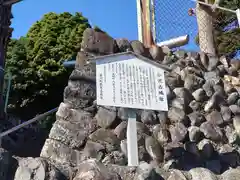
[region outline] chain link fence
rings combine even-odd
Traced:
[[[189,16],[188,14],[188,10],[195,7],[195,2],[194,2],[190,0],[156,0],[154,1],[155,23],[155,28],[156,26],[155,32],[156,36],[155,40],[157,43],[160,42],[179,37],[180,36],[189,35],[189,43],[186,45],[179,48],[190,50],[197,50],[199,49],[198,44],[197,46],[195,42],[195,38],[197,35],[197,31],[198,33],[197,26],[196,17],[194,16]]]
[[[152,0],[153,4],[151,11],[154,11],[154,19],[150,20],[154,22],[152,26],[155,38],[155,42],[159,43],[171,39],[176,38],[180,36],[189,35],[189,43],[176,49],[181,49],[197,51],[202,50],[209,53],[216,53],[219,55],[226,55],[232,57],[238,57],[240,53],[238,50],[240,50],[240,29],[238,23],[237,16],[235,10],[239,8],[240,4],[240,0],[235,0],[233,4],[228,2],[230,1],[222,0],[220,5],[213,10],[212,7],[197,3],[193,0]],[[214,3],[209,0],[207,4]],[[235,6],[235,9],[230,9]]]

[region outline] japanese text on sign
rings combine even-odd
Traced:
[[[113,106],[130,108],[160,110],[167,111],[168,109],[165,87],[164,71],[162,69],[155,66],[136,57],[132,56],[127,56],[119,58],[118,56],[97,61],[96,71],[97,73],[97,101],[98,105]]]

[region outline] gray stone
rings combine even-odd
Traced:
[[[233,119],[233,125],[236,132],[240,137],[240,116],[238,115],[239,116],[235,116]]]
[[[88,57],[87,56],[85,52],[81,51],[77,53],[76,60],[75,68],[78,69],[76,68],[81,68],[85,65],[86,65]]]
[[[165,88],[166,87],[165,89],[168,101],[172,100],[175,96],[175,95],[168,85],[166,84]]]
[[[172,124],[169,129],[171,136],[172,141],[175,142],[179,142],[184,141],[186,137],[188,132],[186,127],[181,123],[177,123],[173,126]]]
[[[150,124],[152,125],[157,123],[158,122],[156,113],[154,111],[148,110],[143,110],[141,113],[141,121],[145,124]]]
[[[213,88],[211,83],[213,82],[207,80],[203,85],[202,87],[206,93],[207,96],[210,97],[213,95]]]
[[[197,76],[202,77],[202,71],[201,71],[198,69],[194,67],[192,67],[192,64],[187,64],[183,66],[185,67],[180,71],[180,74],[183,81],[187,76],[189,74],[193,74]],[[186,62],[190,62],[192,61],[188,61]]]
[[[224,91],[228,94],[236,91],[234,87],[231,83],[227,81],[223,81],[223,83]]]
[[[217,93],[214,93],[207,103],[205,104],[204,109],[205,112],[208,112],[213,109],[217,109],[221,104],[222,106],[222,102],[224,101],[222,96]]]
[[[200,140],[202,133],[200,130],[200,128],[196,126],[192,126],[188,128],[189,136],[189,140],[192,142],[198,142]]]
[[[187,55],[186,51],[182,50],[178,50],[174,52],[174,54],[177,58],[182,59],[186,58],[187,56]]]
[[[218,180],[218,179],[210,170],[203,168],[193,168],[195,169],[191,169],[189,172],[192,177],[192,180],[202,180],[204,176],[204,180]]]
[[[210,81],[212,85],[213,84],[214,85],[219,83],[220,82],[220,78],[217,72],[218,71],[213,71],[209,72],[205,72],[204,74],[204,78],[206,81]]]
[[[235,104],[239,97],[239,96],[238,92],[234,92],[230,94],[229,95],[227,99],[228,104],[231,105]]]
[[[213,154],[215,150],[214,149],[213,144],[210,140],[204,139],[203,140],[199,142],[198,147],[198,148],[203,156],[203,157],[207,159],[212,157]]]
[[[204,80],[201,78],[194,75],[190,75],[190,73],[184,80],[184,88],[188,89],[191,93],[192,92],[200,88],[201,88],[204,83]]]
[[[225,68],[224,65],[218,65],[217,67],[217,71],[220,73],[218,73],[220,77],[222,77],[227,73]]]
[[[64,103],[70,104],[72,107],[73,108],[77,109],[86,108],[90,106],[92,106],[93,101],[95,100],[96,94],[96,86],[91,81],[90,83],[86,81],[78,81],[78,87],[74,87],[68,86],[64,89]]]
[[[66,145],[58,141],[50,139],[47,139],[45,143],[41,152],[40,157],[46,158],[52,162],[58,163],[61,164],[67,164],[75,166],[80,162],[83,160],[82,154],[83,153],[77,150],[74,150],[70,148]]]
[[[161,127],[165,127],[169,122],[168,115],[168,113],[164,111],[160,111],[157,113],[158,121],[159,119],[159,124],[163,126]]]
[[[44,160],[40,158],[24,158],[19,161],[19,166],[15,174],[15,180],[46,180],[44,179],[53,180],[66,180],[66,179],[57,169],[50,165]]]
[[[79,164],[77,168],[78,168],[75,176],[73,179],[74,180],[95,180],[120,180],[120,178],[117,174],[110,171],[101,163],[94,159],[91,159],[84,161],[80,164]]]
[[[192,93],[193,96],[195,100],[201,102],[205,100],[206,100],[207,96],[205,91],[201,88],[199,89],[198,89]]]
[[[166,84],[172,89],[176,88],[177,87],[182,87],[183,83],[182,79],[181,81],[181,76],[175,73],[170,73],[166,75],[165,78]]]
[[[211,71],[215,69],[217,69],[215,68],[219,65],[220,61],[219,63],[219,58],[216,56],[208,54],[208,58],[207,67],[206,69],[209,71]]]
[[[139,41],[135,40],[131,42],[131,45],[133,49],[133,53],[134,52],[137,54],[147,57],[151,58],[151,56],[147,48],[145,47],[144,47],[143,43],[142,43]]]
[[[176,95],[179,99],[180,98],[184,99],[184,100],[187,104],[191,102],[193,99],[193,97],[189,90],[185,88],[175,88],[173,91]]]
[[[170,138],[170,135],[168,129],[163,127],[160,125],[156,125],[154,126],[152,132],[153,130],[153,135],[157,140],[160,144],[164,144],[168,142],[169,142]]]
[[[200,127],[200,129],[203,133],[205,137],[211,140],[216,141],[221,141],[223,136],[221,129],[215,125],[212,125],[214,124],[208,122],[204,122]]]
[[[230,67],[227,69],[228,75],[229,75],[237,77],[238,75],[238,70],[234,67],[230,66],[232,67]]]
[[[110,152],[114,150],[118,150],[117,149],[120,145],[120,141],[117,137],[111,130],[108,130],[101,128],[92,133],[89,137],[89,139],[95,142],[98,142],[106,147],[107,151]]]
[[[240,115],[240,107],[237,105],[232,105],[228,107],[230,108],[230,109],[234,115]]]
[[[124,52],[133,51],[133,50],[130,43],[127,39],[122,38],[120,39],[116,39],[116,43],[120,51],[120,52]]]
[[[173,107],[169,109],[168,114],[168,118],[169,118],[171,122],[181,122],[185,123],[186,121],[186,115],[184,111],[184,110],[177,108],[176,108]]]
[[[200,113],[196,111],[192,112],[192,113],[188,115],[189,120],[190,119],[192,127],[193,126],[200,126],[203,122],[207,121],[206,120],[203,114]]]
[[[176,60],[177,59],[173,56],[164,56],[164,58],[162,62],[161,63],[165,65],[169,65],[174,63]]]
[[[226,126],[225,129],[225,134],[228,140],[229,145],[230,144],[232,144],[236,143],[238,137],[237,132],[231,127],[233,126]]]
[[[221,84],[214,84],[213,86],[213,90],[216,92],[214,93],[219,95],[217,96],[224,97],[225,97],[226,93],[225,94],[224,89]]]
[[[183,98],[176,98],[172,100],[171,105],[173,108],[177,108],[182,110],[186,112],[190,111],[189,110],[188,104],[186,102]]]
[[[177,164],[178,164],[177,160],[173,159],[170,160],[166,161],[168,162],[165,162],[162,168],[165,172],[168,172],[169,170],[176,169],[177,168]],[[170,175],[171,174],[167,174],[167,177],[166,175],[165,179],[169,177]]]
[[[127,122],[125,121],[121,122],[114,130],[114,132],[118,138],[118,139],[122,140],[126,138],[127,128]]]
[[[95,53],[98,54],[102,55],[111,54],[115,53],[117,50],[117,46],[114,39],[112,38],[108,35],[104,33],[100,32],[96,32],[95,30],[88,28],[84,31],[81,45],[81,49],[85,52]]]
[[[191,51],[187,52],[187,58],[193,61],[199,61],[200,59],[200,54],[197,52],[196,52]]]
[[[118,151],[114,151],[112,152],[105,157],[102,161],[102,163],[106,165],[109,164],[125,165],[127,164],[127,160],[125,155],[124,154],[124,153]]]
[[[127,140],[125,139],[126,140],[121,140],[120,145],[121,152],[123,152],[127,158]]]
[[[194,100],[190,102],[189,107],[194,111],[199,111],[201,107],[201,103]]]
[[[221,107],[221,114],[224,121],[225,122],[231,122],[232,120],[231,115],[231,111],[229,107],[225,106],[221,106],[220,109]]]
[[[147,138],[146,136],[145,143],[145,147],[147,151],[153,160],[155,160],[159,162],[161,162],[163,159],[163,150],[161,146],[158,142],[157,140],[150,136],[148,136]]]
[[[91,119],[86,116],[82,115],[81,118],[79,116],[79,122],[77,123],[72,123],[68,121],[65,121],[59,120],[54,123],[49,135],[50,138],[61,142],[67,145],[72,148],[78,148],[82,146],[85,142],[86,139],[96,127],[96,122],[92,123],[91,124]]]
[[[171,170],[170,175],[167,180],[187,180],[183,173],[179,170],[175,169],[176,170]]]
[[[219,60],[224,66],[224,68],[228,69],[230,65],[230,60],[225,57],[226,56],[221,56]]]
[[[90,131],[88,132],[93,132],[97,127],[97,123],[96,119],[93,118],[92,114],[81,110],[71,109],[65,103],[61,103],[59,108],[56,114],[56,119],[62,121],[60,120],[71,122],[69,123],[75,124],[75,129],[77,126],[77,129],[84,129]]]
[[[163,51],[162,47],[157,46],[153,46],[151,47],[150,47],[149,51],[153,59],[157,61],[163,61],[165,55],[166,55]]]
[[[95,117],[97,120],[98,125],[103,128],[108,128],[115,124],[116,124],[117,120],[116,119],[117,114],[116,109],[108,109],[103,107],[99,107],[98,111]]]
[[[231,59],[230,63],[232,67],[233,67],[238,70],[240,69],[240,62],[236,59]]]
[[[150,162],[152,159],[152,158],[149,154],[146,149],[145,144],[144,145],[140,145],[138,148],[138,152],[139,160],[140,161]],[[153,160],[154,162],[158,162],[158,160]]]
[[[238,168],[236,169],[230,169],[226,171],[221,175],[221,179],[224,180],[239,180],[240,174],[240,169]]]
[[[222,122],[224,122],[220,112],[219,112],[215,110],[216,111],[213,111],[207,115],[206,114],[206,118],[207,122],[212,123],[214,125],[220,125],[224,123]]]
[[[206,168],[213,172],[213,173],[220,174],[221,172],[221,168],[222,168],[221,164],[219,160],[210,160],[205,163],[205,168]]]
[[[119,108],[117,114],[117,115],[121,120],[125,120],[125,122],[128,118],[128,110],[127,112],[126,108]]]
[[[104,155],[105,147],[99,143],[98,143],[88,140],[86,143],[86,144],[83,151],[83,155],[85,159],[94,158],[99,159],[97,160],[101,160],[102,159]]]
[[[135,176],[133,180],[142,180],[155,179],[159,179],[162,178],[158,175],[160,174],[157,174],[154,168],[154,167],[149,164],[145,162],[141,163],[140,164],[137,168]]]
[[[108,171],[110,171],[118,174],[121,178],[121,180],[133,180],[135,175],[136,169],[136,167],[126,166],[122,166],[111,164],[109,164],[105,166],[110,170]]]

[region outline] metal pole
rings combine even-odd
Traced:
[[[150,9],[151,13],[151,22],[152,22],[151,26],[152,28],[151,27],[152,33],[152,37],[155,44],[156,42],[156,31],[155,16],[155,0],[151,0],[151,11]]]
[[[239,29],[240,27],[240,9],[237,9],[236,12],[237,17],[238,21]]]
[[[21,124],[10,129],[4,132],[0,133],[0,139],[5,136],[13,132],[18,130],[19,129],[24,127],[34,122],[42,119],[42,118],[47,116],[57,111],[58,110],[58,106],[57,108],[55,108],[38,116]]]
[[[130,109],[128,109],[128,117],[127,134],[127,148],[128,162],[128,166],[137,166],[139,165],[138,148],[137,135],[136,118],[136,112],[134,110]]]
[[[141,42],[143,42],[143,33],[142,18],[142,4],[141,0],[136,0],[137,6],[137,16],[138,30],[138,40]]]
[[[6,95],[5,100],[4,112],[7,113],[7,108],[9,96],[11,85],[11,78],[12,78],[10,74],[8,72],[8,83]]]

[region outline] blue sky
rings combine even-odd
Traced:
[[[13,38],[18,38],[25,35],[33,23],[40,19],[45,14],[49,12],[57,12],[55,13],[68,12],[73,13],[78,12],[82,12],[85,17],[88,18],[92,25],[97,25],[102,29],[109,33],[113,38],[127,38],[130,40],[136,40],[138,36],[137,33],[137,23],[136,0],[72,0],[65,1],[61,0],[42,0],[38,1],[30,0],[23,0],[23,1],[13,6],[13,14],[14,18],[12,21],[12,26],[14,29]],[[190,17],[186,14],[189,7],[194,7],[194,3],[190,0],[156,0],[156,15],[157,37],[157,41],[166,40],[175,37],[188,34],[192,37],[195,37],[196,32],[196,21],[194,17]],[[188,49],[196,49],[195,43],[191,40],[189,45],[184,47]]]

